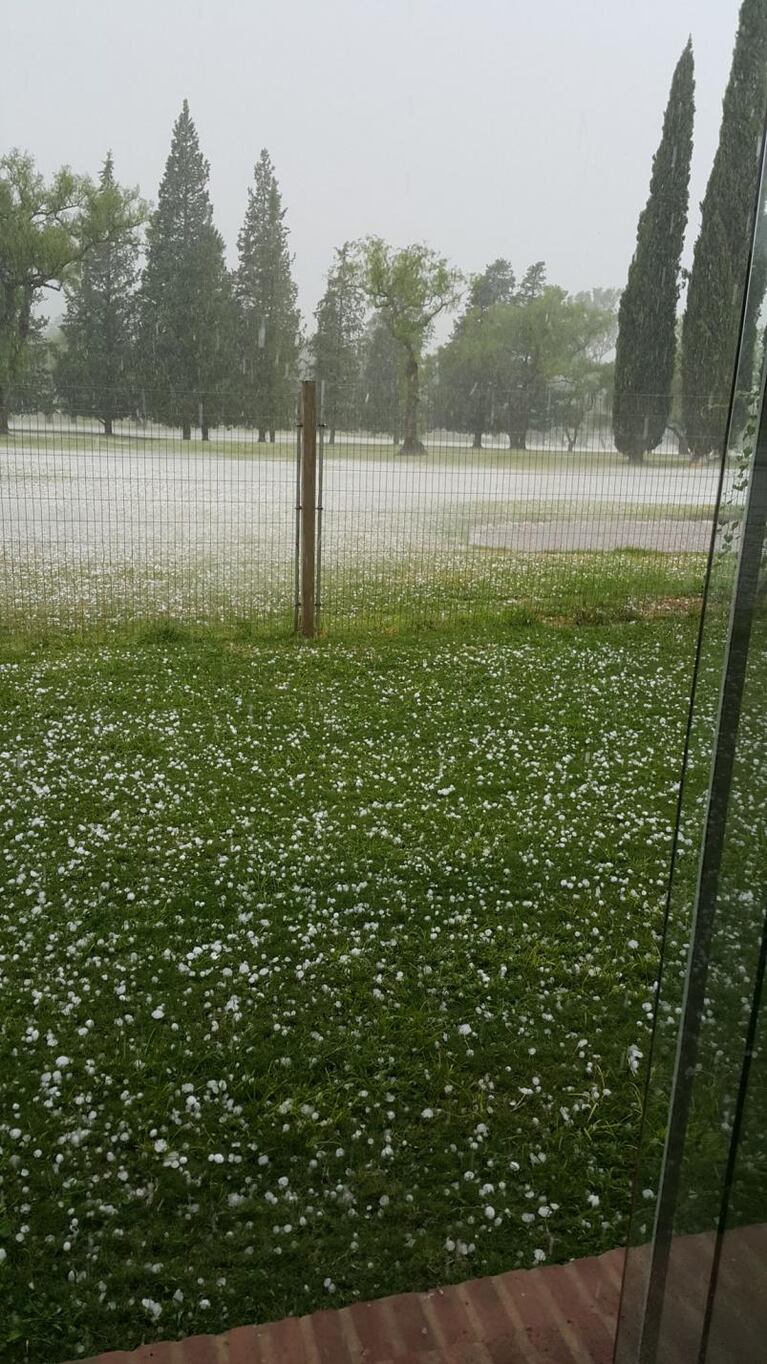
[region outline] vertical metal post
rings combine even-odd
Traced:
[[[315,633],[316,533],[317,481],[317,427],[316,382],[309,380],[301,383],[301,424],[302,446],[301,473],[301,509],[300,513],[301,535],[301,632],[305,638],[313,638]]]
[[[294,566],[294,633],[298,633],[299,625],[300,601],[300,553],[301,531],[301,470],[302,448],[302,429],[300,397],[299,396],[296,426],[296,472],[295,517]]]
[[[317,514],[316,539],[316,584],[315,607],[315,628],[319,630],[322,601],[321,600],[322,584],[321,580],[322,566],[322,535],[323,501],[324,449],[325,441],[325,423],[320,420],[319,427],[318,477]]]

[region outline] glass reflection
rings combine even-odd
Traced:
[[[753,1291],[767,1261],[767,1241],[758,1228],[767,1221],[767,1183],[759,1133],[764,1131],[765,1085],[759,1014],[764,968],[764,916],[767,903],[767,758],[763,699],[767,674],[767,601],[761,568],[767,500],[767,413],[760,402],[758,427],[733,442],[732,459],[744,446],[750,469],[744,506],[732,500],[727,508],[729,525],[712,557],[706,610],[700,636],[697,675],[667,917],[652,1056],[616,1355],[617,1364],[735,1360],[747,1364],[765,1359],[765,1322],[758,1322]],[[734,397],[736,414],[750,383],[751,350],[744,344]],[[761,215],[753,259],[758,263],[765,251],[765,218]],[[706,769],[716,734],[710,783]]]

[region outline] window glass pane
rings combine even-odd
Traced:
[[[717,549],[713,560],[703,624],[662,959],[662,968],[618,1341],[618,1362],[696,1359],[707,1330],[715,1290],[720,1222],[735,1226],[764,1217],[760,1160],[744,1153],[729,1197],[743,1067],[759,976],[763,913],[767,897],[763,712],[764,643],[759,644],[765,603],[760,587],[755,594],[757,622],[748,667],[743,679],[763,525],[761,457],[752,459],[756,419],[748,345],[742,348],[736,403],[753,414],[744,436],[735,425],[727,461]],[[765,243],[765,218],[760,218],[753,258],[758,262]],[[751,1077],[750,1107],[759,1109],[758,1064]],[[729,475],[750,460],[750,478]],[[742,545],[745,525],[752,527],[746,553]],[[758,271],[748,281],[752,293],[759,288]],[[712,1318],[721,1336],[721,1311]]]

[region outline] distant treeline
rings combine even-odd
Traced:
[[[699,459],[721,448],[729,410],[755,213],[764,214],[764,199],[757,206],[762,129],[767,105],[767,6],[763,0],[743,0],[718,148],[702,207],[702,220],[689,277],[682,271],[694,113],[693,52],[688,42],[675,71],[626,287],[574,294],[547,282],[544,262],[535,262],[518,278],[508,259],[495,259],[480,275],[467,278],[423,243],[396,250],[375,236],[337,249],[311,329],[303,330],[293,275],[285,208],[270,155],[264,149],[256,164],[231,270],[209,197],[209,171],[186,100],[173,129],[170,150],[154,210],[118,182],[110,153],[96,184],[64,168],[46,182],[29,156],[15,151],[0,161],[0,433],[13,412],[58,410],[99,420],[108,436],[121,418],[146,419],[178,428],[185,438],[223,424],[253,427],[264,441],[293,423],[298,375],[313,373],[322,384],[323,417],[332,441],[338,429],[389,434],[405,453],[420,453],[426,424],[466,433],[478,449],[485,434],[504,433],[513,448],[524,448],[530,431],[558,430],[573,450],[586,424],[609,409],[615,446],[631,460],[639,463],[672,429],[681,450]],[[767,248],[759,233],[741,347],[737,423],[742,425],[762,350],[758,324],[767,278]],[[67,309],[59,329],[47,333],[36,308],[48,288],[64,290]],[[427,350],[437,316],[455,309],[451,338],[434,353]]]

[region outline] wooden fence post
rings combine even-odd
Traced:
[[[317,479],[317,448],[316,444],[317,418],[316,385],[315,381],[301,381],[301,429],[302,443],[301,466],[301,632],[305,638],[314,638],[316,625],[315,608],[316,537]]]

